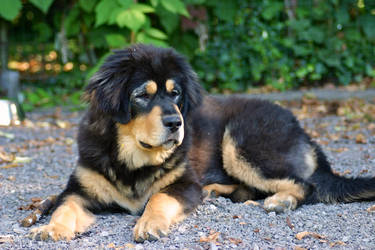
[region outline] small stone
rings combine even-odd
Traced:
[[[269,217],[276,217],[276,212],[274,211],[270,212],[268,214]]]
[[[349,237],[345,236],[342,238],[343,243],[344,242],[345,242],[349,241]]]
[[[109,232],[107,231],[103,231],[100,235],[104,237],[109,236]]]
[[[143,245],[141,244],[136,244],[135,248],[136,250],[140,250],[144,249]]]

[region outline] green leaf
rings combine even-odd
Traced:
[[[150,0],[152,6],[156,7],[159,3],[159,0]]]
[[[150,29],[145,30],[145,33],[150,36],[158,39],[164,40],[168,38],[168,36],[163,32],[157,29],[153,28],[148,28]]]
[[[80,29],[79,23],[80,13],[80,11],[77,5],[76,5],[69,11],[64,23],[66,30],[66,35],[69,37],[75,36],[79,33]]]
[[[9,21],[11,21],[16,18],[20,11],[22,7],[22,5],[20,0],[3,0],[1,1],[0,16]]]
[[[151,13],[155,12],[155,9],[152,7],[148,5],[144,4],[140,4],[136,3],[138,4],[133,4],[131,7],[132,11],[133,10],[139,11],[143,13]]]
[[[121,6],[127,8],[125,9],[130,8],[130,6],[134,4],[134,1],[132,0],[118,0],[118,2]]]
[[[54,0],[30,0],[31,3],[38,8],[45,14],[47,13],[49,8],[51,5],[53,1]]]
[[[117,2],[117,0],[101,0],[101,2],[97,5],[95,9],[96,15],[96,22],[95,26],[97,27],[107,22],[110,18],[114,10],[118,9],[120,7]]]
[[[96,4],[97,0],[79,0],[79,4],[80,6],[84,11],[89,13],[93,11]]]
[[[156,46],[163,47],[168,47],[168,44],[164,41],[157,39],[154,38],[148,35],[144,32],[139,32],[141,33],[138,33],[136,38],[136,42],[147,44],[152,44]]]
[[[213,5],[215,15],[220,19],[229,22],[233,22],[235,16],[238,10],[237,4],[236,1],[228,0],[223,0],[219,1],[215,1],[215,3],[210,3],[215,5]]]
[[[129,10],[125,10],[119,13],[116,19],[117,23],[120,27],[127,27],[133,31],[138,31],[146,21],[147,17],[141,12],[136,10],[130,9]]]
[[[183,15],[187,17],[189,17],[189,13],[188,13],[186,8],[184,4],[181,0],[160,0],[161,2],[161,3],[165,9],[173,13],[177,13]]]
[[[277,15],[281,13],[283,9],[283,3],[277,2],[272,2],[272,4],[268,5],[262,12],[262,17],[267,20],[271,20],[273,18]]]
[[[163,6],[159,5],[156,9],[156,12],[159,17],[161,24],[168,34],[172,33],[177,27],[179,22],[179,17],[177,14],[167,11]]]
[[[120,34],[109,34],[105,36],[107,42],[110,47],[118,48],[126,45],[127,44],[126,40],[124,36]]]
[[[115,9],[111,14],[107,22],[107,24],[108,24],[112,25],[117,23],[116,18],[117,20],[117,16],[119,15],[119,13],[126,9],[122,8],[117,8],[119,9]]]
[[[342,7],[336,11],[336,15],[337,23],[343,25],[347,24],[350,20],[350,17],[348,11],[345,7]]]
[[[44,43],[48,42],[49,39],[54,35],[52,30],[49,26],[49,25],[44,22],[37,22],[32,25],[32,29],[37,35],[36,41]]]
[[[325,38],[324,36],[324,32],[320,29],[316,27],[312,27],[300,33],[299,36],[300,39],[308,41],[313,41],[318,43],[322,43],[323,42]]]
[[[205,0],[184,0],[184,3],[187,5],[200,5],[205,3],[207,1]]]
[[[364,32],[369,39],[374,40],[375,40],[375,28],[374,30],[375,24],[375,16],[367,14],[368,15],[361,16],[359,19],[359,23],[360,23],[362,27]]]
[[[337,76],[338,76],[339,84],[347,85],[351,82],[352,78],[352,76],[351,72],[347,71],[343,72],[339,72]]]
[[[103,48],[108,49],[108,44],[105,38],[105,35],[110,33],[113,31],[107,26],[103,26],[98,28],[92,29],[91,28],[87,34],[87,35],[89,43],[93,45],[96,48]]]

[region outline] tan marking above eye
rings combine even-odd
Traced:
[[[166,88],[167,92],[171,93],[174,88],[175,84],[175,81],[171,79],[168,79],[166,82]]]
[[[146,89],[147,94],[152,95],[156,93],[157,91],[157,85],[155,81],[149,80],[148,82],[147,80]]]

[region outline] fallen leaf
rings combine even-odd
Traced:
[[[361,124],[359,123],[355,123],[357,124],[353,124],[350,128],[350,130],[353,130],[351,131],[356,130],[357,130],[361,128]]]
[[[16,156],[14,160],[13,159],[13,163],[27,163],[31,161],[33,159],[30,157],[26,157]]]
[[[7,179],[10,181],[12,181],[16,180],[15,176],[9,176]]]
[[[233,244],[238,245],[243,242],[242,241],[241,239],[233,238],[228,238],[228,240]]]
[[[370,212],[375,212],[375,205],[374,205],[370,207],[365,211]]]
[[[293,230],[294,229],[294,225],[292,224],[290,218],[288,217],[290,216],[286,217],[286,222],[289,228]]]
[[[5,133],[7,132],[0,131],[0,137],[4,137],[11,140],[15,138],[15,135],[10,133]]]
[[[342,175],[346,175],[351,174],[351,170],[344,170],[346,171],[342,172]]]
[[[202,236],[199,241],[202,242],[216,242],[219,237],[220,233],[221,232],[210,232],[210,234],[206,237]]]
[[[248,223],[244,222],[239,222],[240,225],[246,225]]]
[[[261,229],[257,228],[252,231],[255,233],[257,233],[261,231],[259,230]]]
[[[328,137],[331,141],[338,141],[340,139],[340,135],[336,134],[329,134]]]
[[[338,245],[342,246],[346,245],[346,243],[341,241],[335,241],[337,242],[332,242],[328,245],[330,245],[330,247],[334,247]]]
[[[361,170],[359,174],[363,174],[368,173],[368,169],[365,169]]]
[[[293,249],[298,250],[307,250],[307,249],[299,246],[295,246],[295,248]]]
[[[137,247],[133,244],[131,243],[127,243],[124,245],[126,249],[129,248],[131,248],[132,249]]]
[[[69,122],[60,120],[55,120],[56,125],[60,128],[65,129],[70,127],[71,126]]]
[[[38,202],[40,202],[44,199],[37,197],[33,197],[32,199],[31,197],[31,201],[35,203]]]
[[[0,164],[6,162],[12,162],[14,160],[15,156],[15,155],[7,153],[1,150],[0,153]]]
[[[4,166],[0,167],[3,169],[8,169],[17,167],[21,167],[24,166],[17,163],[11,163],[9,164],[8,164]]]
[[[12,243],[13,241],[13,236],[11,235],[0,235],[0,244],[5,243]]]
[[[350,149],[342,147],[340,148],[328,148],[328,150],[339,153],[345,152],[349,150]]]
[[[318,233],[304,231],[304,232],[297,233],[295,237],[299,240],[301,240],[306,237],[310,236],[317,239],[325,239],[326,237],[322,235],[316,234]]]
[[[41,201],[43,200],[40,198],[31,198],[32,203],[28,204],[24,206],[19,207],[18,210],[33,210],[39,206]]]
[[[243,203],[246,205],[260,206],[260,203],[257,202],[252,200],[248,200]]]
[[[74,139],[73,138],[69,138],[69,137],[65,139],[65,144],[69,146],[73,144],[74,143]]]
[[[38,121],[40,122],[36,122],[36,126],[40,127],[47,128],[51,127],[51,124],[48,122],[42,122]]]
[[[361,144],[366,144],[367,142],[367,141],[364,135],[362,134],[357,134],[356,139],[356,143]]]
[[[27,119],[26,119],[22,121],[22,125],[28,128],[33,128],[35,126],[33,122],[31,120]]]
[[[312,138],[316,138],[320,137],[320,135],[317,131],[313,130],[311,130],[308,132]]]
[[[236,219],[238,219],[242,217],[238,215],[235,215],[231,218]]]
[[[337,170],[332,170],[332,171],[335,175],[342,176],[346,175],[351,174],[351,170],[346,170],[342,172],[336,171]]]
[[[107,246],[107,248],[116,248],[115,244],[113,243],[109,243]]]

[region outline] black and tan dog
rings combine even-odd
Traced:
[[[321,202],[349,202],[375,199],[375,178],[346,179],[333,174],[323,152],[300,127],[298,122],[291,112],[269,102],[235,97],[219,97],[203,96],[195,74],[185,60],[173,50],[143,45],[136,45],[127,49],[117,51],[109,57],[87,86],[85,97],[89,103],[89,107],[80,125],[78,138],[79,152],[79,163],[70,178],[66,188],[57,199],[57,204],[49,224],[32,230],[32,236],[43,239],[51,238],[55,240],[72,239],[76,233],[84,232],[94,221],[94,212],[122,209],[132,214],[142,214],[134,229],[134,240],[139,241],[156,239],[167,233],[171,225],[181,220],[201,202],[205,193],[213,191],[237,201],[265,198],[264,204],[265,210],[280,212],[289,209],[295,209],[299,204]]]

